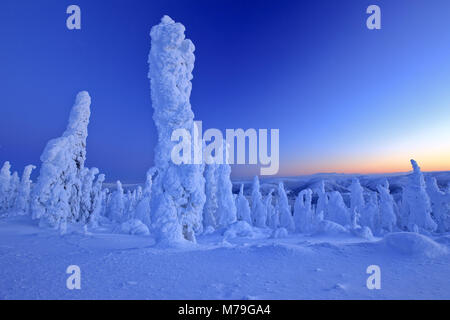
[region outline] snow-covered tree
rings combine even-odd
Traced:
[[[185,239],[195,242],[195,233],[203,230],[202,219],[203,208],[205,201],[205,181],[203,175],[204,166],[193,164],[175,164],[171,158],[172,151],[177,142],[171,140],[172,135],[175,131],[184,129],[191,134],[193,150],[191,157],[202,159],[201,141],[198,137],[199,133],[193,121],[194,117],[189,100],[192,86],[191,82],[194,65],[194,45],[190,40],[186,39],[184,34],[185,28],[181,23],[175,23],[169,16],[164,16],[159,24],[153,27],[151,31],[151,48],[149,56],[149,77],[151,84],[152,105],[154,110],[153,118],[158,132],[158,141],[155,151],[155,165],[158,170],[153,182],[152,193],[152,218],[153,228],[158,242],[179,242]]]
[[[375,225],[375,231],[392,232],[397,224],[397,218],[395,212],[395,203],[389,189],[389,183],[386,179],[383,184],[377,186],[378,192],[380,197],[379,210],[380,211],[379,216],[379,225],[377,228]]]
[[[325,191],[325,187],[323,179],[316,190],[317,195],[318,193],[318,198],[316,208],[316,213],[319,214],[322,212],[323,217],[327,216],[328,201],[329,201],[328,195]]]
[[[267,216],[267,211],[262,200],[262,196],[260,190],[260,185],[258,176],[255,176],[253,181],[252,190],[252,215],[253,225],[257,227],[261,227],[262,228],[266,226]]]
[[[89,169],[85,167],[81,173],[82,179],[81,199],[80,204],[80,221],[86,223],[90,221],[90,216],[93,212],[94,208],[93,185],[96,176],[99,172],[98,168],[93,168]]]
[[[240,221],[244,221],[248,223],[250,225],[252,225],[251,213],[249,203],[247,199],[244,195],[244,184],[241,184],[240,191],[238,196],[236,200],[237,214],[237,219]]]
[[[150,209],[152,186],[152,177],[154,173],[154,169],[152,167],[147,173],[145,186],[140,195],[137,196],[138,200],[135,211],[135,217],[141,221],[149,228],[151,227],[151,218],[150,213],[151,207]]]
[[[350,185],[351,196],[350,203],[351,201],[351,206],[350,208],[352,213],[356,208],[357,211],[361,213],[362,212],[365,205],[364,197],[363,193],[364,191],[360,183],[359,179],[355,177],[356,178],[353,178],[351,186]]]
[[[337,191],[330,192],[330,195],[327,210],[327,214],[325,217],[326,219],[337,223],[343,226],[350,225],[351,219],[349,210],[345,204],[343,199],[341,193]]]
[[[112,193],[111,198],[109,204],[109,217],[112,221],[119,222],[121,223],[126,221],[127,219],[126,215],[125,214],[125,205],[124,192],[121,181],[117,181],[116,184],[116,190]]]
[[[11,166],[9,162],[7,160],[3,165],[0,171],[0,215],[5,214],[6,214],[9,209],[9,204],[11,189],[11,174],[10,170]]]
[[[437,225],[433,220],[431,216],[432,209],[429,197],[426,191],[426,187],[424,178],[419,166],[415,160],[410,160],[413,168],[413,173],[408,178],[408,183],[403,187],[402,202],[402,216],[407,222],[406,226],[409,231],[413,231],[417,228],[430,231],[434,231],[437,229]]]
[[[106,195],[103,189],[103,184],[105,180],[105,174],[99,174],[96,180],[93,185],[92,190],[92,212],[89,218],[89,224],[94,227],[98,226],[99,219],[106,207],[105,200]]]
[[[314,226],[314,215],[312,207],[312,189],[306,189],[301,191],[300,191],[296,199],[294,206],[294,219],[295,223],[296,231],[302,233],[308,233],[312,231]]]
[[[216,220],[219,226],[224,227],[236,222],[237,218],[236,207],[232,191],[232,184],[230,179],[231,169],[230,165],[226,162],[218,165],[217,170],[217,178],[218,182],[217,191],[217,202],[218,206],[216,214]],[[226,148],[225,149],[224,153],[227,153]]]
[[[380,213],[379,208],[378,194],[375,192],[371,192],[369,195],[369,199],[360,212],[359,222],[361,226],[365,226],[373,230],[378,232],[379,226]],[[358,210],[358,206],[355,206],[355,209]]]
[[[218,178],[216,174],[217,165],[215,162],[210,164],[206,164],[204,173],[205,179],[205,187],[206,201],[203,210],[203,223],[204,229],[209,227],[216,228],[217,224],[215,216],[218,208],[217,193],[217,186]]]
[[[278,209],[280,221],[280,227],[284,228],[290,232],[294,232],[295,230],[295,226],[293,218],[291,211],[291,207],[289,204],[286,192],[284,186],[284,185],[281,181],[278,186]]]
[[[18,174],[15,170],[11,176],[10,185],[10,189],[8,203],[9,210],[11,210],[14,208],[15,204],[18,194],[20,186],[20,179]]]
[[[21,179],[20,185],[14,207],[14,211],[19,215],[25,215],[29,213],[30,201],[30,194],[31,190],[32,182],[30,178],[32,172],[36,167],[33,165],[29,165],[24,168]]]
[[[437,223],[438,227],[437,232],[445,232],[450,230],[450,210],[448,198],[445,192],[441,191],[438,185],[435,177],[429,177],[426,182],[426,189],[430,199],[431,203],[432,215],[434,219]]]
[[[264,204],[266,208],[267,212],[267,224],[270,228],[275,230],[276,229],[280,226],[280,222],[279,213],[275,206],[273,204],[273,195],[274,191],[272,188],[268,193],[264,199]]]
[[[66,129],[62,136],[49,141],[41,157],[42,164],[37,182],[33,190],[31,208],[33,214],[33,218],[41,218],[40,224],[49,225],[63,230],[67,224],[67,220],[72,221],[80,221],[80,205],[82,189],[82,181],[81,172],[83,172],[86,155],[86,141],[88,133],[88,126],[90,114],[90,106],[91,100],[89,94],[84,91],[78,94],[74,105],[71,111],[69,121]]]

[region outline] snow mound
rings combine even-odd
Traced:
[[[274,230],[271,236],[271,238],[275,239],[286,238],[288,236],[288,232],[287,229],[283,228],[278,228]]]
[[[352,234],[360,238],[366,239],[367,240],[371,240],[373,239],[373,235],[371,229],[366,226],[362,226],[364,227],[353,228],[351,231]]]
[[[391,249],[399,253],[412,256],[422,256],[432,258],[440,256],[447,253],[447,249],[441,245],[429,238],[423,235],[415,233],[409,232],[400,232],[388,234],[382,241],[382,243]]]
[[[121,231],[126,234],[137,235],[149,235],[150,233],[148,227],[139,220],[137,219],[131,219],[121,224]]]
[[[238,237],[253,237],[254,235],[253,227],[246,222],[244,221],[239,221],[230,225],[226,231],[225,230],[224,236],[226,239],[230,239]]]
[[[316,235],[345,235],[349,234],[349,232],[346,228],[339,224],[329,220],[321,220],[317,227]]]

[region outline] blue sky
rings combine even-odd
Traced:
[[[186,26],[186,35],[196,46],[196,60],[191,101],[197,120],[203,120],[203,128],[275,128],[280,129],[280,175],[297,175],[318,172],[388,172],[409,170],[409,158],[414,157],[427,170],[450,170],[450,25],[448,21],[450,2],[445,0],[387,1],[338,0],[306,1],[139,1],[135,0],[93,1],[17,1],[5,0],[0,11],[0,36],[2,43],[0,54],[0,161],[10,160],[15,170],[21,171],[27,163],[39,164],[39,157],[47,141],[63,133],[76,92],[88,89],[92,98],[87,165],[99,167],[109,181],[120,179],[125,182],[143,181],[146,171],[153,163],[153,148],[156,142],[156,133],[152,120],[147,58],[150,47],[149,30],[165,13]],[[82,30],[73,31],[66,29],[66,7],[71,4],[79,4],[82,14]],[[366,8],[371,4],[380,5],[382,14],[382,30],[366,29]],[[255,168],[235,167],[233,173],[235,177],[255,174]]]

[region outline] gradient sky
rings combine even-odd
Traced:
[[[99,167],[109,181],[139,182],[144,179],[146,170],[152,165],[156,133],[151,117],[152,113],[149,87],[147,58],[150,47],[149,30],[165,13],[186,26],[186,34],[196,45],[196,60],[191,101],[197,120],[203,120],[203,128],[276,128],[280,129],[280,175],[298,175],[319,172],[340,172],[357,173],[409,171],[409,158],[415,158],[424,170],[450,170],[450,0],[391,0],[225,1],[219,0],[159,1],[117,0],[111,1],[75,0],[71,1],[3,0],[0,12],[0,109],[0,161],[10,160],[14,170],[21,171],[27,163],[39,164],[39,157],[47,141],[63,133],[76,93],[88,89],[92,98],[87,165]],[[82,29],[74,32],[66,28],[66,7],[71,4],[80,5],[82,13]],[[382,30],[366,29],[366,8],[371,4],[380,5],[382,13]],[[255,174],[256,167],[233,167],[234,177]]]

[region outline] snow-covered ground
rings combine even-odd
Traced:
[[[198,244],[192,244],[187,247],[171,248],[155,247],[152,237],[120,234],[114,233],[107,227],[87,235],[73,229],[63,236],[51,230],[37,227],[36,222],[27,217],[16,217],[0,220],[0,299],[7,299],[450,299],[450,255],[446,253],[450,242],[450,235],[442,235],[429,244],[414,233],[393,234],[398,238],[369,241],[347,235],[337,237],[323,236],[307,237],[297,234],[280,239],[272,239],[268,230],[256,229],[245,236],[224,238],[220,231],[198,237]],[[66,268],[70,265],[78,265],[81,270],[81,290],[70,290],[66,288]],[[369,275],[365,271],[369,265],[378,265],[381,269],[381,290],[367,290],[366,282]]]

